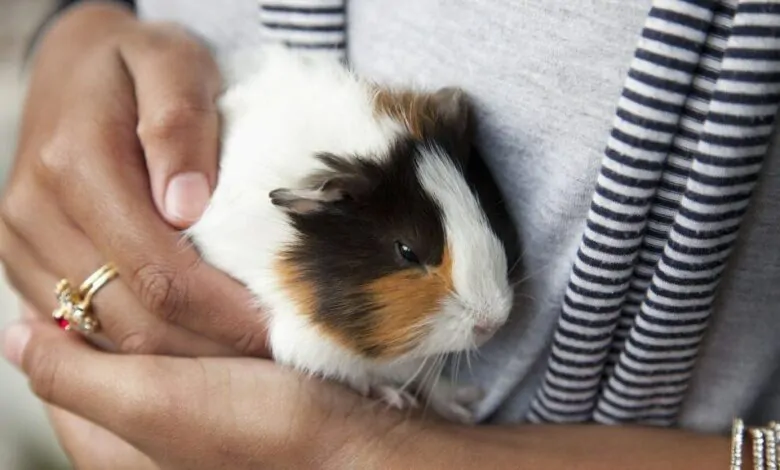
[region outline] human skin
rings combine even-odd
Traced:
[[[301,375],[262,358],[189,358],[154,355],[118,355],[93,349],[77,335],[64,333],[49,322],[31,320],[12,326],[5,334],[3,350],[6,357],[29,377],[31,388],[45,403],[85,419],[81,427],[68,429],[89,433],[69,453],[78,469],[116,468],[189,470],[282,468],[353,469],[474,469],[656,469],[727,468],[730,443],[729,437],[698,434],[680,430],[646,428],[633,426],[559,425],[468,426],[446,423],[425,415],[407,415],[379,406],[341,386]]]
[[[63,13],[44,34],[33,58],[14,166],[0,203],[0,257],[11,285],[39,312],[50,312],[57,306],[52,291],[60,278],[80,282],[109,260],[117,264],[120,277],[105,287],[94,301],[101,314],[103,343],[120,352],[189,355],[267,355],[265,326],[249,292],[230,277],[203,262],[193,246],[182,239],[180,229],[195,222],[205,208],[217,175],[219,123],[215,102],[222,86],[216,64],[207,49],[177,25],[140,23],[129,9],[107,2],[86,2]]]

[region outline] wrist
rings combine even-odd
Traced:
[[[369,417],[352,423],[346,434],[342,433],[342,441],[337,450],[329,452],[326,468],[333,469],[394,469],[421,468],[423,462],[432,468],[479,468],[457,464],[464,463],[463,443],[458,441],[459,432],[451,432],[450,427],[429,417],[419,418],[400,413],[369,413]]]

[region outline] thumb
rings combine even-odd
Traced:
[[[144,150],[154,201],[164,219],[176,228],[186,228],[199,219],[208,204],[216,179],[219,142],[219,118],[215,101],[222,87],[217,65],[206,48],[180,29],[164,25],[148,25],[144,35],[122,46],[122,54],[135,85],[138,110],[138,135]]]

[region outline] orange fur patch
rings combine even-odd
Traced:
[[[388,116],[404,124],[414,138],[422,139],[425,128],[433,124],[436,118],[436,108],[429,94],[419,93],[403,90],[390,90],[378,87],[374,100],[374,108],[377,114]]]
[[[314,315],[317,307],[317,303],[316,292],[314,286],[303,278],[296,267],[292,263],[282,257],[276,261],[274,270],[285,292],[305,316]]]
[[[389,357],[401,355],[413,347],[416,340],[425,333],[424,329],[425,321],[439,310],[441,303],[448,294],[454,290],[452,279],[452,261],[449,249],[445,245],[441,265],[429,269],[429,273],[423,273],[417,270],[408,269],[379,279],[369,284],[368,289],[379,308],[375,313],[378,323],[370,338],[366,338],[370,343],[384,346],[382,356]]]
[[[317,311],[319,307],[316,292],[315,286],[304,278],[294,263],[284,258],[279,258],[275,264],[275,271],[286,294],[296,306],[301,314],[309,318],[316,327],[325,335],[346,349],[355,350],[360,350],[360,338],[351,338],[346,332],[331,328],[322,322],[317,322]]]
[[[371,298],[371,305],[365,305],[369,328],[358,337],[335,327],[317,318],[318,303],[315,286],[303,278],[295,264],[281,257],[276,263],[275,270],[283,289],[303,315],[309,317],[322,333],[341,346],[359,353],[373,352],[370,356],[376,359],[397,357],[410,350],[425,332],[425,321],[437,312],[443,299],[454,289],[452,281],[452,262],[449,250],[445,245],[441,265],[429,268],[428,273],[415,269],[408,269],[377,279],[360,289]],[[356,323],[367,319],[353,318]]]

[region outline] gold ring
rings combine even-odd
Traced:
[[[97,292],[112,279],[118,275],[118,271],[112,263],[108,263],[89,276],[77,289],[73,289],[71,283],[66,279],[62,279],[57,285],[55,291],[59,306],[52,314],[53,318],[60,327],[67,331],[74,329],[86,334],[90,334],[99,331],[100,324],[92,309],[92,299]]]

